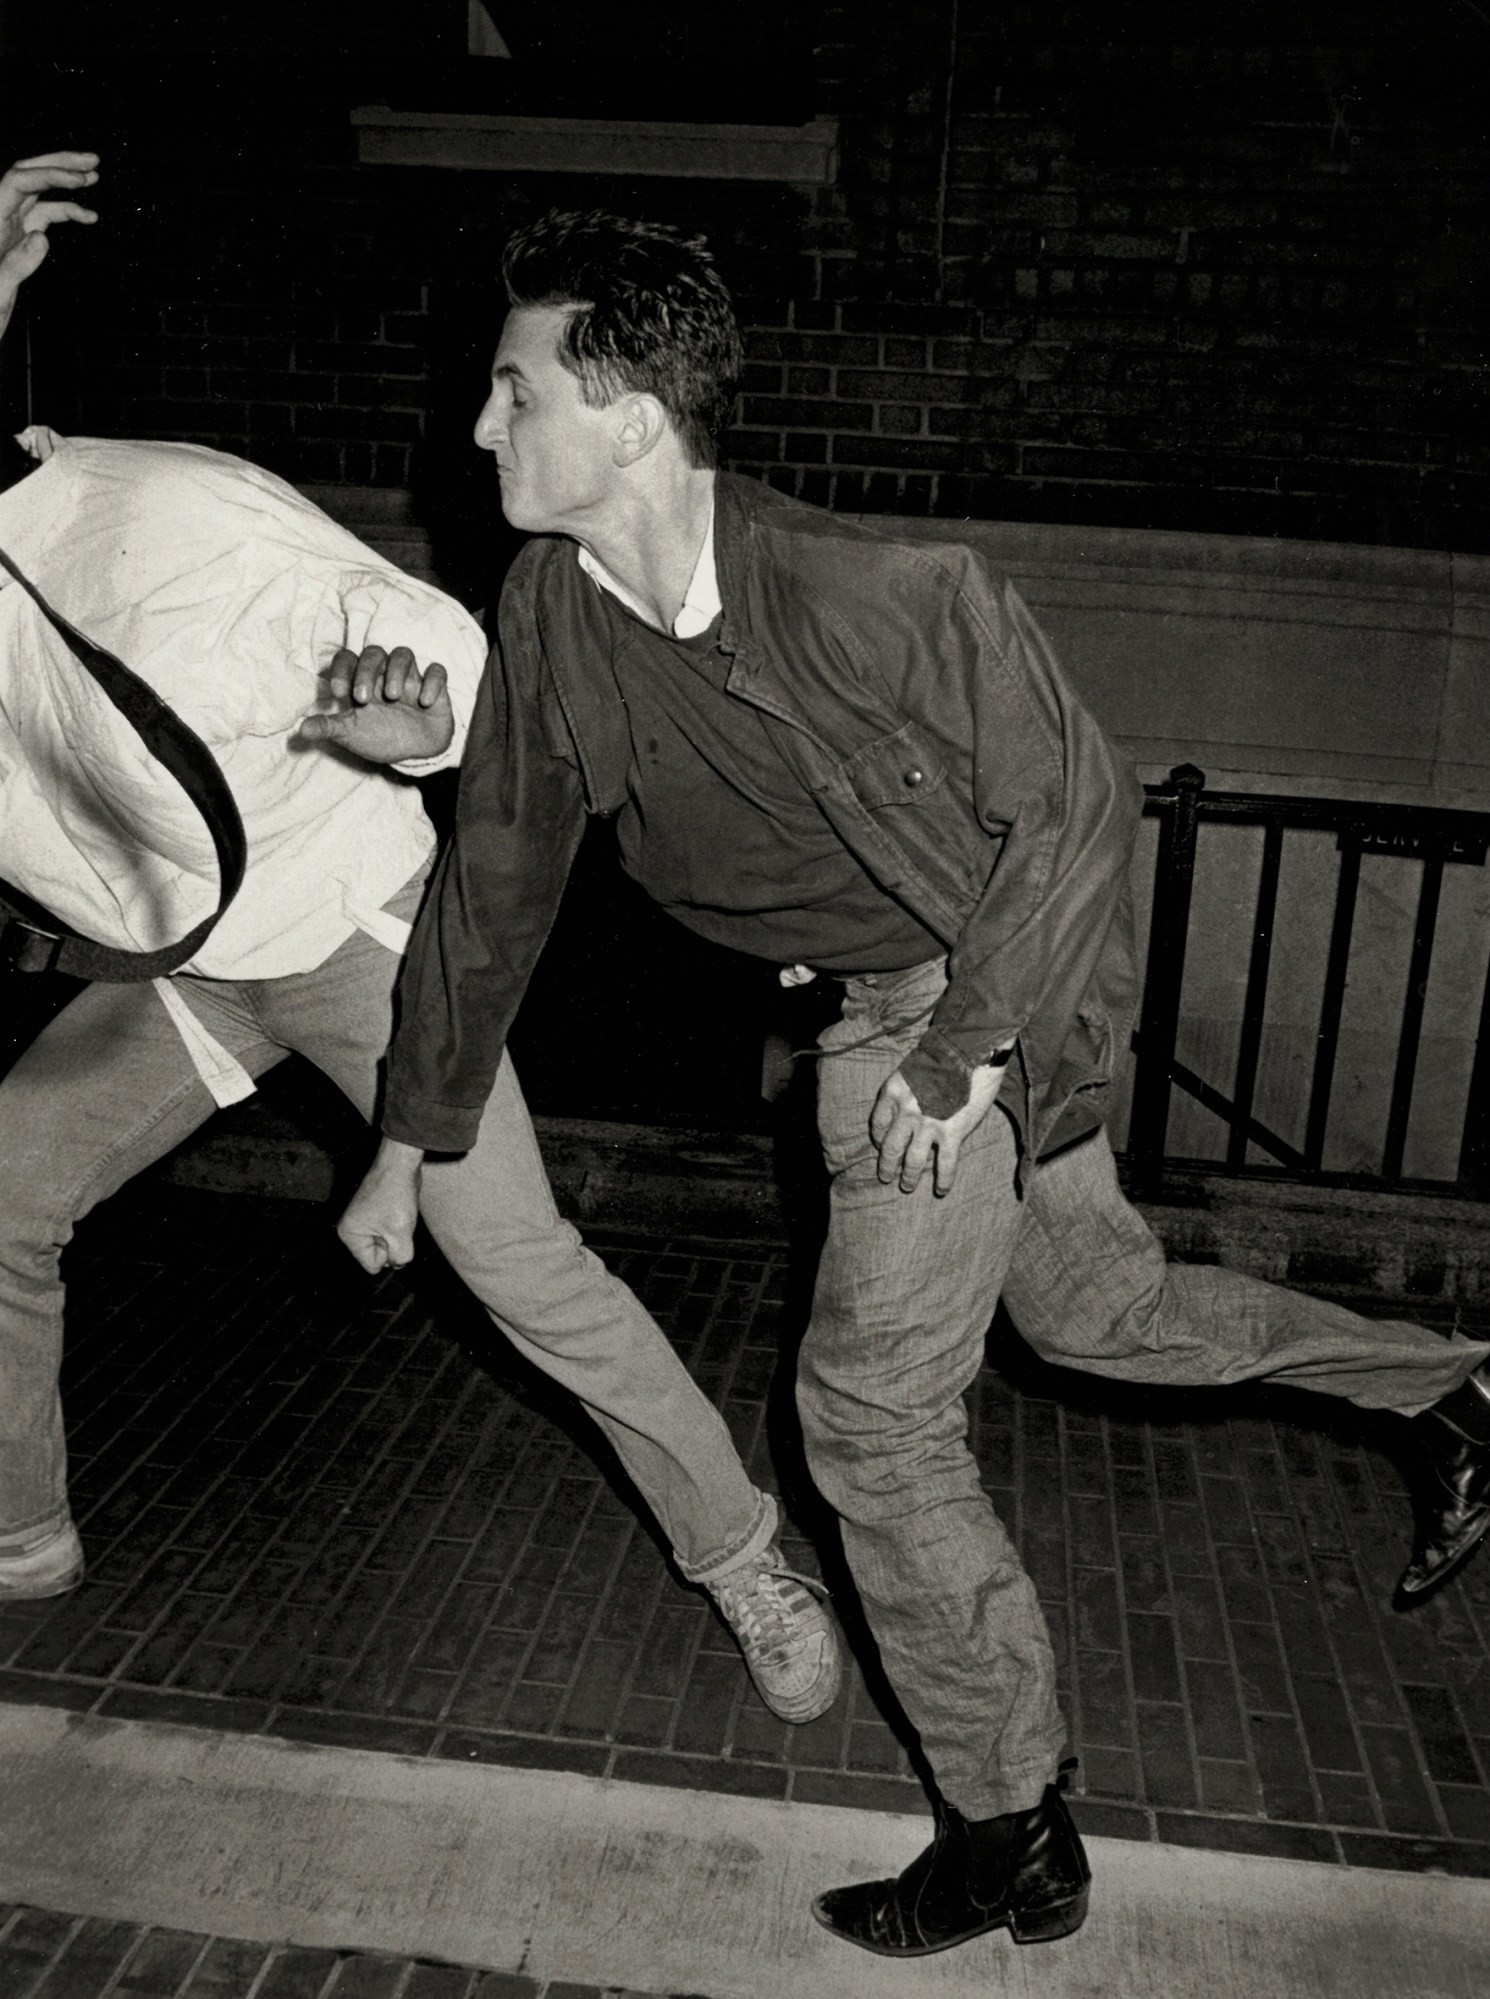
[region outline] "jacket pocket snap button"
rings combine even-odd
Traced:
[[[903,773],[903,782],[907,787],[912,788],[919,786],[924,780],[924,773],[919,767],[911,767]]]

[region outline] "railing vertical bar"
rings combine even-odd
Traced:
[[[1385,1186],[1402,1179],[1413,1115],[1446,864],[1484,867],[1490,856],[1490,815],[1385,802],[1204,791],[1204,775],[1192,766],[1178,766],[1163,784],[1149,785],[1148,813],[1159,821],[1160,847],[1137,1058],[1129,1150],[1139,1180],[1162,1181],[1173,1090],[1183,1088],[1226,1126],[1225,1170],[1247,1174],[1254,1145],[1278,1162],[1307,1176],[1324,1175],[1355,938],[1363,858],[1369,852],[1422,868],[1406,984],[1398,1012],[1373,1023],[1372,1059],[1378,1073],[1390,1048],[1392,1072],[1379,1178]],[[1335,834],[1339,859],[1302,1148],[1298,1150],[1259,1121],[1256,1110],[1281,880],[1281,842],[1294,827]],[[1202,822],[1264,828],[1265,838],[1231,1097],[1180,1062],[1177,1044],[1189,932],[1198,825]],[[1490,967],[1486,967],[1479,997],[1478,1034],[1462,1106],[1457,1165],[1459,1186],[1490,1200]]]
[[[1162,1163],[1168,1120],[1172,1065],[1175,1054],[1194,873],[1198,801],[1205,782],[1203,772],[1191,765],[1180,765],[1170,773],[1174,799],[1161,801],[1160,829],[1129,1142],[1129,1156],[1140,1172],[1155,1172]]]
[[[1227,1150],[1227,1167],[1235,1169],[1245,1164],[1262,1037],[1281,862],[1283,827],[1277,820],[1270,820],[1266,826],[1254,921],[1253,939],[1233,1095],[1233,1106]]]
[[[1487,967],[1474,1061],[1468,1090],[1458,1169],[1459,1182],[1476,1185],[1490,1181],[1490,967]]]
[[[1328,953],[1303,1155],[1310,1171],[1321,1171],[1346,985],[1361,862],[1360,848],[1351,844],[1341,851],[1331,936]]]
[[[1441,858],[1425,859],[1423,871],[1383,1159],[1383,1176],[1390,1181],[1401,1177],[1430,968],[1444,864]]]

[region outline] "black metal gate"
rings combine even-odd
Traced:
[[[1364,1177],[1386,1184],[1401,1183],[1445,865],[1484,865],[1490,836],[1490,815],[1387,803],[1206,791],[1203,772],[1181,764],[1163,784],[1148,786],[1147,813],[1160,822],[1144,999],[1138,1032],[1128,1158],[1138,1178],[1152,1184],[1165,1158],[1172,1086],[1178,1085],[1222,1119],[1228,1130],[1225,1171],[1246,1172],[1249,1145],[1267,1153],[1271,1171],[1321,1178],[1363,855],[1390,852],[1423,862],[1405,994],[1399,1019],[1382,1021],[1382,1055],[1395,1066],[1379,1172]],[[1340,855],[1303,1146],[1289,1144],[1253,1115],[1285,832],[1294,828],[1334,831]],[[1229,1096],[1176,1058],[1199,827],[1210,820],[1263,828],[1263,843],[1238,1055]],[[1490,983],[1482,973],[1478,1041],[1464,1106],[1456,1186],[1463,1192],[1490,1193]],[[1479,961],[1490,959],[1490,939]]]

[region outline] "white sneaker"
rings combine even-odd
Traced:
[[[794,1724],[811,1721],[831,1708],[842,1684],[842,1660],[838,1632],[829,1611],[811,1592],[819,1586],[783,1567],[780,1548],[772,1543],[752,1564],[703,1585],[739,1644],[754,1685],[767,1706],[780,1718]]]
[[[66,1593],[82,1581],[84,1563],[82,1547],[74,1524],[69,1518],[28,1545],[24,1537],[11,1548],[0,1543],[0,1607],[9,1602],[45,1599]]]

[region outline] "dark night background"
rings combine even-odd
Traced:
[[[85,144],[105,154],[99,229],[66,234],[25,302],[0,380],[7,431],[30,415],[70,432],[184,438],[244,454],[302,484],[411,493],[442,577],[472,605],[490,605],[509,549],[487,464],[468,441],[500,316],[496,255],[514,222],[555,202],[640,209],[706,230],[740,302],[750,358],[727,462],[816,502],[855,511],[1183,529],[1474,551],[1490,550],[1487,293],[1490,246],[1490,9],[1472,1],[1237,0],[1235,5],[937,0],[603,7],[586,0],[492,6],[512,61],[467,58],[462,4],[92,5],[11,0],[4,17],[0,126],[7,155]],[[682,938],[617,881],[600,837],[527,1013],[528,1075],[542,1108],[755,1117],[760,1028],[776,1022],[770,975]],[[406,110],[785,124],[836,117],[839,165],[829,186],[360,165],[352,109],[380,103]]]

